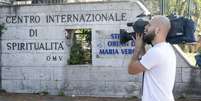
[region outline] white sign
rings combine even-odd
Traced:
[[[69,52],[71,44],[69,40],[65,38],[65,29],[69,29],[90,28],[92,31],[92,65],[97,66],[119,65],[123,61],[130,59],[128,58],[122,58],[124,57],[131,56],[134,50],[134,43],[131,41],[125,44],[120,44],[119,39],[119,29],[128,29],[132,30],[131,28],[127,28],[126,23],[129,22],[133,22],[136,18],[136,16],[146,11],[138,2],[112,2],[110,3],[95,3],[83,4],[61,5],[32,6],[20,6],[19,9],[14,8],[10,8],[6,6],[0,8],[0,21],[6,24],[7,29],[2,36],[2,65],[5,66],[66,66],[69,56]]]

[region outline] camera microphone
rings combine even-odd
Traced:
[[[130,27],[134,25],[134,23],[127,23],[127,26]]]

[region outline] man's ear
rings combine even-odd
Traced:
[[[155,30],[155,34],[158,34],[160,32],[160,28],[158,27],[156,27]]]

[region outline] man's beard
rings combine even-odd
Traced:
[[[150,32],[150,33],[144,35],[143,40],[144,42],[148,44],[152,44],[152,42],[154,39],[156,35],[154,32]]]

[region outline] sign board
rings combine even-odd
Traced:
[[[122,45],[119,41],[119,31],[121,28],[131,30],[133,29],[126,26],[127,22],[132,22],[136,20],[136,16],[144,12],[147,13],[147,11],[144,6],[142,6],[140,2],[136,1],[137,2],[118,2],[96,3],[79,4],[57,5],[31,6],[20,6],[10,7],[4,6],[0,7],[0,22],[5,23],[7,29],[2,36],[2,65],[5,66],[43,66],[67,66],[68,64],[69,55],[70,47],[72,43],[65,37],[65,29],[71,29],[88,28],[92,30],[92,66],[117,66],[124,65],[129,59],[134,50],[134,43],[132,42]]]

